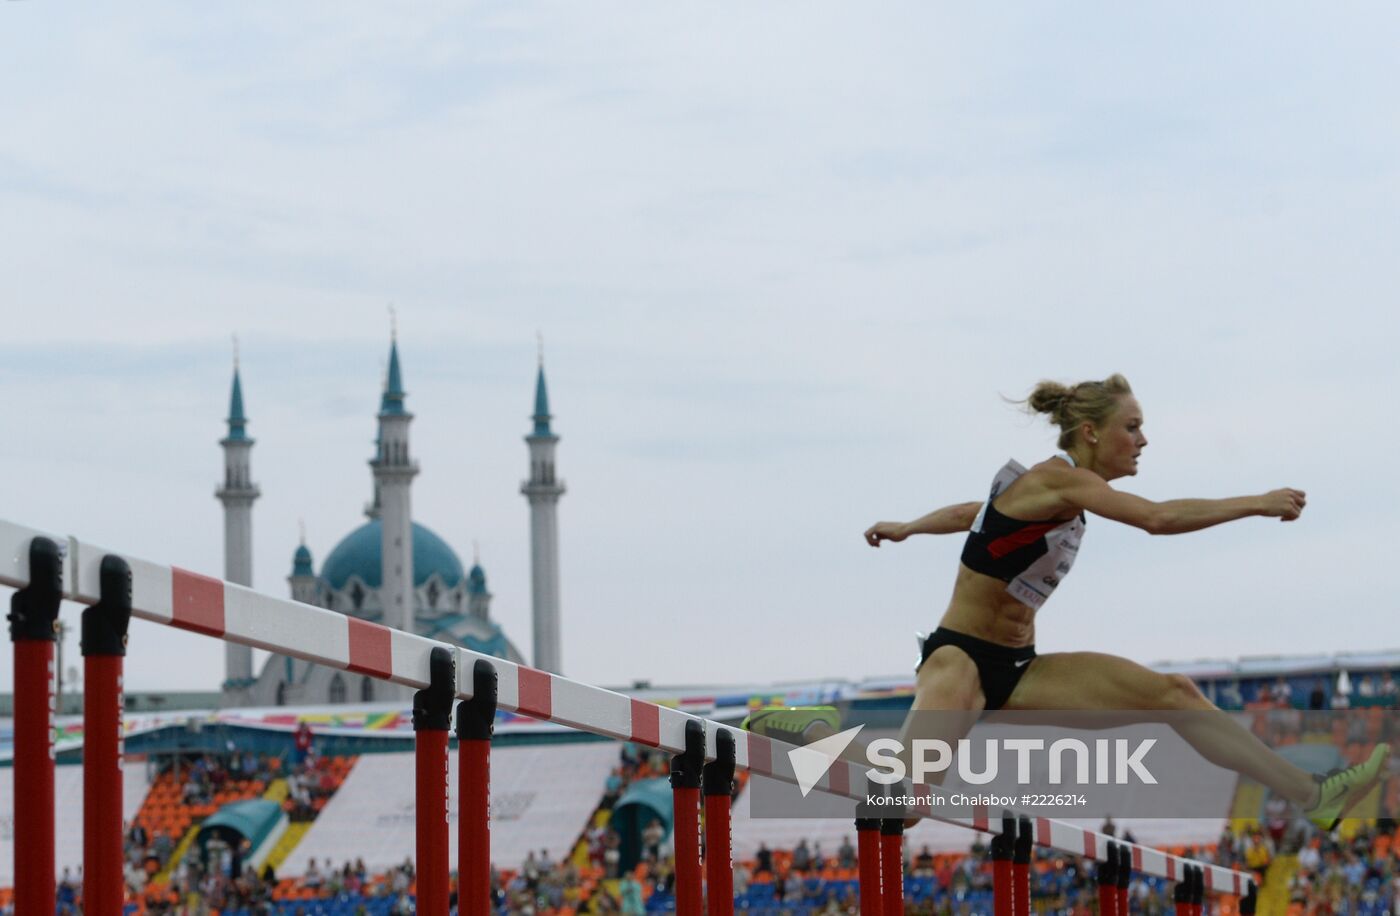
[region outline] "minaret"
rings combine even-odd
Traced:
[[[316,578],[313,566],[313,559],[305,540],[305,533],[303,528],[301,535],[300,543],[294,554],[292,572],[288,579],[293,600],[310,604],[319,604],[317,597]]]
[[[479,551],[474,548],[474,563],[468,574],[466,587],[468,612],[472,617],[488,622],[490,613],[489,609],[492,596],[488,589],[485,574],[480,562]]]
[[[225,479],[215,494],[224,506],[224,576],[228,581],[252,587],[252,504],[261,493],[251,479],[250,456],[254,440],[247,435],[237,355],[235,359],[227,435],[221,442],[225,459]],[[252,668],[252,649],[228,641],[225,645],[226,677],[222,686],[222,701],[225,706],[247,705],[250,701],[250,689],[254,682]]]
[[[377,490],[381,525],[382,577],[380,595],[383,625],[409,632],[414,632],[414,576],[412,550],[411,483],[419,470],[409,451],[409,426],[413,416],[406,411],[395,331],[391,344],[389,367],[379,413],[378,453],[370,462]],[[404,700],[408,689],[386,683],[376,687],[376,698]]]
[[[529,448],[531,464],[530,478],[522,484],[521,492],[529,501],[531,512],[531,550],[533,629],[533,663],[538,669],[561,674],[561,659],[557,506],[559,498],[565,491],[564,484],[556,479],[554,453],[559,437],[552,433],[541,350],[536,389],[533,432],[524,438]]]

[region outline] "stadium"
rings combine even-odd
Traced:
[[[122,768],[125,880],[128,912],[394,913],[414,909],[415,811],[411,715],[391,704],[172,711],[126,719]],[[501,712],[492,742],[490,894],[496,912],[664,912],[676,909],[669,755],[642,744],[588,739],[571,728]],[[1261,884],[1260,912],[1303,912],[1318,901],[1358,900],[1357,912],[1388,913],[1395,893],[1389,866],[1396,823],[1378,815],[1383,796],[1392,811],[1400,781],[1392,776],[1334,834],[1325,834],[1265,800],[1257,785],[1241,786],[1230,809],[1214,820],[1121,819],[1115,824],[1084,823],[1089,830],[1254,874]],[[747,818],[746,780],[733,791],[733,885],[736,909],[765,913],[845,912],[858,906],[855,836],[850,822]],[[1397,656],[1251,659],[1200,667],[1203,683],[1240,694],[1240,714],[1265,727],[1299,728],[1321,683],[1325,710],[1343,698],[1366,711],[1376,730],[1347,748],[1359,757],[1369,741],[1388,739],[1396,696],[1388,684]],[[962,827],[926,822],[906,833],[902,867],[907,912],[992,912],[992,865],[985,835],[970,836]],[[751,709],[774,703],[834,703],[849,721],[879,721],[907,706],[911,684],[886,680],[627,692],[633,698],[722,722],[736,722]],[[1076,912],[1097,905],[1095,860],[1053,852],[1039,857],[1031,881],[1031,907],[1037,912]],[[79,818],[59,817],[56,837],[59,911],[78,912],[82,904],[82,824]],[[82,719],[58,719],[56,795],[63,811],[82,808]],[[1127,887],[1134,912],[1158,912],[1170,905],[1171,883],[1142,875]],[[1333,750],[1332,737],[1299,730],[1296,739]],[[6,825],[14,825],[12,781],[0,797]],[[4,862],[13,861],[16,834],[10,830],[0,850]],[[1235,913],[1239,901],[1222,896],[1211,911]],[[458,785],[454,753],[447,782]],[[454,799],[446,820],[458,821]]]

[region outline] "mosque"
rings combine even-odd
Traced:
[[[397,341],[393,339],[379,409],[375,455],[370,460],[374,496],[364,511],[369,520],[340,539],[317,571],[305,540],[296,548],[288,581],[293,599],[519,663],[527,661],[490,615],[491,595],[479,560],[466,572],[458,554],[438,535],[412,518],[411,485],[419,467],[410,450],[409,430],[413,415],[407,411]],[[558,557],[556,507],[565,487],[555,476],[554,453],[558,438],[552,430],[542,358],[536,378],[533,427],[526,437],[531,471],[521,487],[531,511],[531,564],[534,667],[560,673]],[[227,643],[222,698],[224,706],[311,705],[409,700],[410,690],[399,685],[275,654],[254,674],[251,648]],[[250,586],[252,582],[252,505],[261,494],[251,475],[252,438],[248,434],[238,367],[234,366],[227,435],[221,440],[225,461],[225,480],[215,493],[224,508],[225,579]]]

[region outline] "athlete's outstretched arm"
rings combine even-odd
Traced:
[[[1058,475],[1057,488],[1061,497],[1073,507],[1137,527],[1152,534],[1174,534],[1185,533],[1252,516],[1276,517],[1283,521],[1292,521],[1299,517],[1306,503],[1306,494],[1298,489],[1283,488],[1260,495],[1220,499],[1179,499],[1157,502],[1115,490],[1096,474],[1083,469],[1070,469]]]
[[[899,542],[914,534],[941,534],[965,532],[969,530],[982,506],[982,502],[970,502],[940,508],[913,521],[905,523],[891,522],[879,522],[867,529],[864,535],[866,542],[874,547],[879,547],[881,541]]]

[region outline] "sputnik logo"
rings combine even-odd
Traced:
[[[788,755],[799,788],[803,797],[807,797],[812,790],[834,763],[840,757],[865,725],[859,725],[790,751]]]

